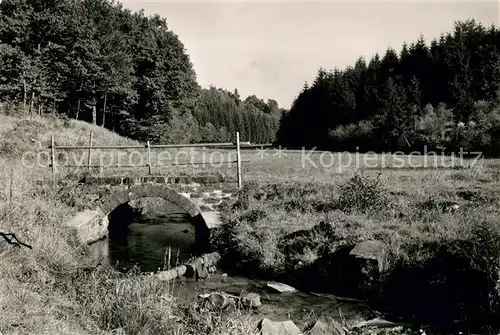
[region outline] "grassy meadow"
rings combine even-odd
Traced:
[[[311,283],[318,266],[323,266],[326,273],[329,265],[324,259],[344,246],[352,246],[359,242],[370,240],[382,241],[387,245],[389,256],[388,270],[383,275],[384,286],[381,301],[382,306],[387,306],[399,316],[431,323],[453,321],[462,325],[471,323],[480,329],[489,322],[483,316],[498,308],[498,275],[500,268],[500,222],[498,217],[499,191],[499,166],[496,160],[454,159],[449,157],[397,156],[407,164],[395,166],[392,155],[373,155],[368,167],[364,164],[366,156],[361,155],[361,164],[355,163],[350,166],[345,161],[335,166],[303,165],[303,153],[295,152],[279,159],[275,155],[246,165],[244,171],[245,187],[238,205],[228,208],[223,213],[227,225],[218,238],[221,251],[229,255],[238,269],[247,273],[287,280],[306,281],[306,286],[319,288],[329,279],[328,275]],[[295,232],[313,228],[321,222],[328,222],[334,233],[315,233],[306,237],[293,237]],[[312,161],[320,161],[320,152]],[[320,289],[332,289],[327,284]],[[343,159],[349,154],[339,154]],[[377,164],[383,168],[372,168]]]
[[[337,248],[339,243],[350,244],[371,239],[383,241],[390,247],[391,271],[420,268],[441,257],[442,246],[450,246],[445,251],[464,260],[471,269],[493,275],[497,273],[500,248],[498,217],[500,163],[495,160],[449,162],[450,158],[433,162],[431,157],[378,155],[360,155],[360,164],[347,154],[340,154],[332,161],[331,154],[313,153],[305,161],[302,151],[284,151],[281,158],[275,149],[264,152],[242,150],[244,189],[237,204],[223,208],[223,216],[227,223],[225,230],[215,241],[219,250],[238,258],[238,267],[273,277],[300,271],[320,259],[325,250]],[[46,159],[52,134],[59,145],[87,145],[89,132],[94,131],[95,145],[139,145],[107,130],[81,122],[36,117],[32,120],[3,115],[0,127],[0,231],[15,233],[20,240],[30,245],[33,249],[11,247],[4,243],[0,244],[0,333],[5,334],[115,334],[121,332],[128,334],[252,334],[252,325],[244,318],[238,318],[197,305],[186,307],[178,305],[165,285],[140,276],[128,276],[85,262],[86,247],[73,245],[62,225],[77,211],[63,202],[72,185],[87,171],[58,167],[58,178],[67,182],[64,187],[52,182],[50,168],[33,160],[38,156]],[[283,246],[283,237],[297,231],[311,228],[323,221],[331,222],[338,240],[333,242],[319,233],[303,243],[301,249]],[[192,174],[219,173],[235,177],[235,163],[230,166],[175,166],[155,168],[154,174]],[[153,161],[165,162],[189,160],[187,154],[194,153],[194,160],[225,157],[231,161],[235,154],[228,151],[198,150],[172,150],[169,159],[153,154]],[[109,168],[104,169],[105,174],[145,174],[147,169]],[[95,151],[91,160],[99,162],[100,152]],[[86,162],[86,153],[80,153],[79,160]],[[446,281],[446,273],[440,273],[440,281]],[[407,162],[400,168],[401,160]],[[409,295],[401,300],[414,298]]]

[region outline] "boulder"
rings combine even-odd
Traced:
[[[324,320],[318,319],[308,333],[310,335],[344,335],[347,333],[344,329],[341,324],[332,318],[322,319]]]
[[[459,210],[460,209],[460,205],[455,203],[456,204],[453,204],[447,207],[446,210],[448,212],[455,212]]]
[[[205,279],[209,277],[209,274],[208,269],[202,261],[197,261],[195,265],[196,275],[196,280],[198,280]]]
[[[382,272],[386,270],[387,266],[387,247],[385,243],[372,240],[359,243],[351,250],[349,255],[354,261],[357,271],[354,279],[357,283],[357,288],[359,294],[366,295],[370,295],[376,293],[380,283],[379,279]]]
[[[214,292],[216,293],[212,293],[205,295],[200,295],[200,297],[205,299],[209,299],[210,302],[212,306],[218,309],[223,309],[230,305],[230,298],[227,294],[218,292]]]
[[[77,213],[66,225],[74,236],[76,242],[80,244],[89,244],[97,241],[107,236],[108,232],[108,216],[103,216],[100,211],[85,210],[85,211]]]
[[[223,273],[221,276],[221,282],[224,283],[228,281],[228,277],[227,273]]]
[[[241,301],[243,306],[247,308],[253,308],[257,309],[261,307],[262,304],[260,300],[260,296],[258,294],[254,293],[249,293],[242,297]]]
[[[384,271],[386,267],[387,247],[385,243],[378,241],[372,240],[359,243],[351,250],[350,255],[358,259],[371,260],[375,261],[377,268],[380,272]]]
[[[285,284],[276,282],[268,282],[266,286],[271,289],[279,293],[290,293],[298,291],[295,288]]]
[[[302,333],[298,327],[290,320],[281,322],[275,322],[265,318],[259,323],[259,330],[261,335],[302,335]]]

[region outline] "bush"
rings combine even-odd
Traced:
[[[375,211],[386,207],[389,201],[387,191],[382,186],[378,176],[375,178],[370,178],[362,174],[357,173],[340,187],[340,193],[338,201],[338,208],[343,211],[349,213],[355,210],[365,213],[369,211]]]
[[[374,127],[370,121],[359,121],[361,122],[345,125],[341,125],[337,127],[329,132],[329,138],[333,148],[337,150],[346,150],[350,151],[360,147],[366,150],[372,148]]]

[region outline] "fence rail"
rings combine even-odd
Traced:
[[[242,161],[241,156],[241,149],[269,148],[273,146],[269,144],[261,145],[252,145],[248,143],[241,143],[239,133],[236,133],[236,143],[229,142],[223,143],[212,143],[182,144],[156,145],[152,144],[148,141],[145,145],[105,146],[97,146],[93,145],[94,139],[93,132],[90,132],[88,145],[74,146],[57,146],[55,142],[54,136],[52,136],[49,148],[51,152],[51,161],[50,165],[52,170],[53,178],[57,173],[57,167],[86,168],[90,170],[93,168],[104,168],[104,166],[99,164],[92,164],[92,150],[132,150],[130,149],[144,150],[147,155],[147,164],[132,165],[106,166],[107,167],[140,168],[147,167],[150,175],[153,171],[153,167],[166,166],[182,166],[206,164],[206,162],[172,163],[168,164],[153,164],[151,161],[151,150],[158,149],[198,148],[204,148],[236,149],[236,160],[232,161],[230,160],[217,162],[218,164],[237,163],[237,174],[238,186],[241,190],[242,184],[242,163],[250,161]],[[70,150],[88,150],[87,155],[88,155],[87,164],[71,165],[64,165],[58,166],[56,157],[57,151],[67,151]]]
[[[233,143],[200,143],[196,144],[187,144],[165,145],[155,145],[151,144],[149,147],[152,149],[163,149],[186,148],[190,147],[197,148],[216,148],[233,149],[237,149],[237,145]],[[143,149],[148,148],[147,143],[146,145],[124,146],[89,146],[91,145],[83,146],[55,146],[55,149],[68,150],[80,150],[93,149],[110,150],[121,149],[125,150],[130,149]],[[274,147],[270,144],[260,145],[244,145],[240,144],[240,149],[250,149],[265,148],[269,148]]]

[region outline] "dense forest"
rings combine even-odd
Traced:
[[[166,19],[157,16],[145,16],[143,12],[130,12],[117,2],[109,0],[2,0],[0,5],[0,101],[4,112],[27,113],[31,115],[48,113],[83,120],[106,127],[134,139],[153,141],[157,143],[216,142],[234,141],[236,131],[240,131],[242,140],[257,143],[268,143],[274,141],[282,111],[275,100],[264,101],[254,96],[242,100],[237,91],[231,92],[215,88],[203,89],[198,85],[193,67],[181,41],[168,27]]]
[[[422,36],[413,43],[403,45],[399,53],[390,47],[384,55],[375,54],[368,62],[360,57],[354,65],[344,69],[320,70],[311,86],[306,83],[294,102],[290,111],[283,116],[278,135],[278,143],[290,147],[317,147],[335,150],[422,150],[426,145],[429,149],[466,150],[482,150],[485,154],[500,155],[500,30],[493,27],[486,28],[473,20],[457,22],[453,31],[427,43]]]
[[[235,132],[240,131],[242,140],[257,143],[273,142],[288,147],[316,147],[333,150],[422,150],[426,145],[429,149],[478,150],[494,155],[500,154],[500,29],[483,26],[472,20],[456,23],[454,30],[428,43],[421,37],[411,44],[404,44],[399,52],[390,48],[382,55],[376,54],[368,61],[360,57],[352,66],[343,69],[319,70],[313,84],[305,84],[289,111],[282,109],[275,100],[264,101],[252,95],[242,100],[237,90],[230,91],[213,87],[204,89],[199,86],[189,56],[180,40],[168,27],[166,19],[124,9],[121,4],[112,0],[2,0],[0,5],[0,101],[4,112],[34,114],[51,114],[88,121],[106,127],[131,138],[159,143],[224,142],[235,140]]]

